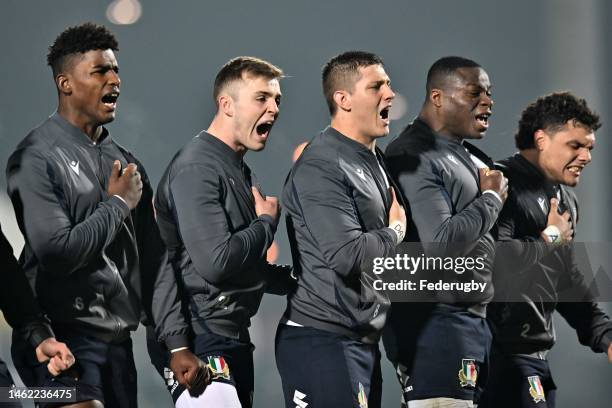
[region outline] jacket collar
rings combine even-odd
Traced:
[[[226,161],[232,164],[241,169],[243,165],[243,161],[241,157],[232,149],[225,143],[216,137],[205,131],[201,131],[196,137],[207,145],[222,157]]]
[[[351,150],[357,152],[363,152],[371,154],[374,153],[362,144],[348,137],[341,133],[337,130],[330,126],[327,126],[322,132],[323,136],[333,140]]]
[[[544,189],[549,196],[552,197],[555,190],[561,189],[560,185],[550,182],[540,170],[533,164],[519,153],[516,153],[512,158],[520,167],[534,184]]]
[[[102,127],[102,132],[96,143],[93,143],[90,138],[79,129],[70,123],[65,119],[56,111],[49,118],[52,122],[61,128],[74,142],[84,146],[92,147],[98,145],[107,144],[111,142],[111,138],[108,130],[104,127]]]
[[[494,164],[491,158],[487,155],[481,150],[471,143],[470,143],[465,140],[461,140],[461,141],[444,136],[434,131],[424,121],[417,117],[413,122],[413,126],[416,126],[429,133],[437,140],[435,141],[442,143],[453,146],[461,146],[467,150],[473,155],[482,161],[490,167],[493,168]]]
[[[461,141],[444,136],[434,131],[424,121],[417,117],[411,126],[415,126],[431,138],[437,143],[455,152],[460,160],[471,173],[478,184],[479,182],[479,174],[477,169],[470,156],[471,155],[475,156],[490,168],[494,168],[494,164],[491,158],[475,146],[464,140]]]
[[[436,140],[436,142],[441,143],[446,145],[457,146],[461,146],[462,143],[458,140],[446,137],[436,132],[424,121],[417,117],[410,126],[414,126],[424,132],[428,134]]]

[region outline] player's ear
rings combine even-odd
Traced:
[[[218,102],[219,111],[223,113],[225,115],[230,117],[234,116],[234,101],[232,97],[228,94],[224,93],[225,94],[220,94],[217,100]]]
[[[549,137],[546,133],[546,132],[541,129],[538,129],[534,134],[534,145],[538,151],[540,151],[544,150],[544,148]]]
[[[342,90],[336,90],[333,95],[333,99],[339,109],[346,111],[350,111],[352,109],[352,105],[351,96],[349,92]]]
[[[59,73],[55,78],[56,86],[59,92],[65,95],[69,95],[72,94],[72,89],[70,80],[69,76],[63,73]]]
[[[440,108],[442,105],[442,92],[440,89],[434,88],[429,92],[428,98],[431,104],[437,108]]]

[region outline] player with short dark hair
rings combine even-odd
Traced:
[[[49,51],[48,61],[52,68],[58,95],[58,110],[24,138],[9,159],[7,167],[8,192],[15,210],[19,226],[25,238],[22,265],[42,310],[49,318],[57,337],[71,348],[77,360],[74,370],[51,379],[43,373],[31,375],[27,357],[15,366],[36,385],[76,387],[76,406],[87,407],[106,405],[114,407],[133,407],[137,406],[136,377],[130,334],[141,321],[153,324],[153,313],[158,317],[172,315],[166,328],[168,333],[178,335],[185,330],[171,304],[177,298],[168,295],[174,276],[166,263],[166,252],[155,222],[152,202],[153,192],[143,167],[131,153],[116,143],[104,125],[114,120],[121,84],[116,56],[117,41],[106,27],[90,23],[68,28],[58,36]],[[13,341],[13,355],[22,356],[28,352],[19,350],[23,342]],[[194,372],[199,368],[198,361],[194,356],[186,364]]]
[[[243,157],[249,151],[261,151],[265,146],[278,116],[281,94],[279,81],[283,75],[281,70],[267,61],[252,57],[237,57],[226,63],[217,74],[214,91],[217,111],[208,129],[201,132],[175,155],[160,181],[155,202],[159,226],[168,248],[170,261],[180,279],[188,305],[194,334],[192,350],[208,364],[212,382],[196,399],[170,381],[169,386],[177,407],[252,407],[254,386],[253,347],[249,333],[250,319],[258,310],[264,291],[285,294],[293,285],[289,267],[268,264],[265,253],[272,244],[280,212],[277,198],[263,195]]]
[[[485,70],[472,60],[460,57],[446,57],[438,60],[431,67],[427,75],[426,98],[418,117],[386,149],[390,171],[409,205],[410,220],[407,241],[421,242],[425,256],[445,256],[479,258],[483,260],[484,268],[473,268],[460,274],[453,271],[441,271],[435,276],[445,282],[469,282],[473,280],[486,285],[483,292],[439,291],[426,294],[427,303],[394,303],[384,337],[387,355],[396,368],[402,389],[402,401],[408,407],[471,407],[473,403],[476,385],[484,379],[491,336],[485,319],[487,303],[492,299],[491,267],[495,246],[491,233],[505,199],[507,184],[501,172],[489,169],[494,165],[486,155],[465,139],[483,139],[488,128],[493,103],[489,78]]]
[[[426,90],[428,94],[434,89],[440,89],[446,87],[446,84],[449,78],[454,76],[457,70],[463,68],[482,68],[479,64],[472,60],[463,57],[455,56],[447,56],[439,59],[429,68],[426,81]]]
[[[494,334],[494,345],[491,360],[491,375],[480,403],[481,407],[501,408],[554,407],[556,389],[546,355],[555,343],[553,312],[558,311],[577,332],[580,343],[590,347],[593,351],[606,353],[612,363],[612,321],[594,300],[577,264],[576,253],[573,242],[579,217],[577,196],[571,188],[577,185],[584,170],[591,162],[591,151],[595,146],[595,131],[601,127],[599,116],[588,107],[586,102],[567,91],[544,96],[529,104],[522,113],[516,138],[518,153],[497,163],[511,182],[512,188],[499,219],[498,228],[499,249],[495,265],[495,299],[508,302],[492,303],[488,317]]]
[[[213,90],[213,96],[215,103],[218,106],[220,94],[228,88],[243,80],[243,76],[252,77],[260,77],[272,79],[279,79],[283,77],[283,73],[281,69],[261,59],[254,57],[243,56],[234,58],[227,62],[217,74],[215,78]],[[234,87],[231,92],[236,92]]]
[[[358,51],[348,51],[333,58],[323,67],[322,76],[323,93],[327,103],[330,115],[334,116],[337,110],[337,105],[334,99],[334,93],[339,89],[346,89],[352,91],[354,85],[360,76],[359,68],[377,65],[383,65],[382,59],[376,55],[368,52]]]
[[[386,171],[381,151],[376,148],[376,139],[389,135],[389,110],[395,95],[380,58],[373,54],[360,51],[351,51],[332,58],[323,69],[323,89],[331,114],[331,124],[306,146],[290,172],[283,190],[282,200],[288,214],[286,219],[295,272],[298,278],[298,289],[289,296],[287,308],[277,330],[276,345],[276,358],[283,385],[286,406],[341,407],[381,407],[382,381],[378,343],[390,303],[385,293],[375,291],[373,286],[372,261],[374,257],[393,256],[405,233],[406,215],[394,192],[393,183]]]

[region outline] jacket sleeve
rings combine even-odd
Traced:
[[[607,314],[598,306],[593,297],[575,260],[575,252],[571,244],[563,248],[567,261],[565,270],[566,274],[563,282],[560,282],[560,291],[571,291],[571,295],[573,301],[557,303],[557,311],[563,316],[570,326],[576,330],[580,343],[591,348],[594,352],[607,352],[609,346],[612,341],[612,322]]]
[[[297,288],[297,281],[292,274],[293,268],[289,265],[285,265],[271,264],[267,263],[263,271],[266,284],[266,293],[281,295],[287,295]]]
[[[0,256],[2,267],[0,270],[2,285],[0,285],[0,306],[6,320],[11,327],[17,331],[34,347],[47,338],[54,336],[48,323],[42,316],[26,277],[13,254],[12,248],[2,232],[0,230]]]
[[[612,342],[612,322],[607,314],[600,308],[596,302],[567,302],[557,304],[557,311],[563,316],[570,326],[576,330],[580,343],[591,348],[594,352],[607,352],[609,346]]]
[[[396,244],[396,234],[389,228],[383,228],[366,232],[360,223],[355,204],[341,170],[336,168],[330,168],[329,161],[311,159],[298,162],[298,167],[284,189],[291,189],[285,193],[291,196],[293,210],[298,211],[313,242],[315,242],[328,266],[341,276],[347,276],[351,274],[357,274],[372,268],[371,262],[374,257],[394,256]]]
[[[142,283],[142,303],[145,314],[144,324],[150,325],[154,323],[157,337],[170,349],[188,346],[189,340],[190,327],[183,311],[185,310],[172,266],[168,259],[167,251],[156,222],[153,204],[153,191],[144,167],[137,162],[143,183],[143,190],[140,202],[135,210],[135,216],[137,220],[136,233],[138,243],[140,267]]]
[[[231,233],[228,218],[222,202],[223,188],[216,171],[208,166],[198,165],[191,165],[184,168],[172,177],[170,184],[171,198],[173,200],[181,236],[194,267],[203,278],[215,285],[261,262],[272,242],[276,227],[275,221],[269,215],[263,215],[253,220],[247,228]]]
[[[411,159],[419,163],[415,170],[403,171],[400,163],[397,175],[398,185],[409,202],[412,218],[418,230],[421,243],[436,243],[441,245],[430,246],[440,249],[442,253],[447,253],[447,244],[458,243],[475,243],[492,229],[502,208],[502,203],[492,194],[483,194],[476,198],[461,211],[455,212],[450,194],[445,188],[443,180],[434,163],[422,156],[419,160]]]
[[[84,221],[77,223],[72,219],[67,208],[67,189],[56,172],[52,163],[48,162],[43,153],[25,148],[14,153],[7,168],[8,191],[16,213],[21,230],[43,268],[58,274],[69,275],[100,255],[102,249],[110,243],[122,226],[123,221],[130,213],[128,206],[118,197],[109,197],[106,201],[100,202],[95,210]]]

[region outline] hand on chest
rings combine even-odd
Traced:
[[[57,182],[63,187],[61,193],[69,203],[69,208],[77,209],[88,212],[93,211],[100,201],[106,200],[108,183],[114,160],[120,160],[122,169],[128,166],[128,162],[119,149],[110,147],[88,147],[72,146],[68,148],[56,147],[52,153],[56,158],[57,172],[60,178]]]

